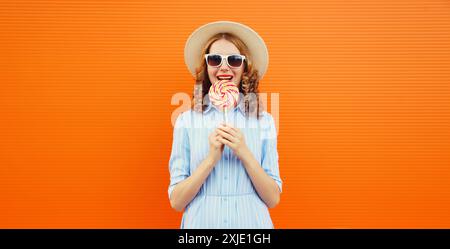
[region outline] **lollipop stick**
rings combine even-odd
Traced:
[[[227,111],[227,109],[225,109],[223,113],[224,115],[224,121],[226,125],[228,124]]]

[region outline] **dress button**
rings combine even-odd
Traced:
[[[224,220],[224,223],[227,223],[227,220]]]
[[[226,176],[225,175],[224,180],[227,180],[229,178]]]
[[[222,199],[225,201],[227,201],[227,198]]]

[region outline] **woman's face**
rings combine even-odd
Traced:
[[[232,77],[230,81],[234,83],[238,88],[240,83],[243,72],[244,62],[240,67],[236,68],[232,68],[228,66],[227,62],[224,60],[220,66],[221,67],[215,67],[207,66],[208,74],[211,83],[217,82],[218,80],[225,79]],[[223,39],[219,39],[211,45],[209,54],[231,55],[232,54],[240,54],[238,48],[231,42],[227,40]]]

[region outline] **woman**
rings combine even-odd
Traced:
[[[184,210],[181,228],[274,228],[268,209],[274,207],[279,203],[282,184],[279,174],[276,132],[274,121],[271,115],[261,109],[258,96],[258,83],[265,73],[268,63],[267,48],[259,35],[247,26],[235,22],[221,21],[207,24],[199,28],[190,35],[185,47],[185,61],[190,71],[196,79],[193,108],[181,114],[175,124],[172,149],[169,165],[170,173],[170,185],[168,190],[171,206],[178,211]],[[219,80],[233,82],[240,92],[239,103],[226,113],[228,123],[224,124],[221,109],[209,100],[207,94],[211,85]]]

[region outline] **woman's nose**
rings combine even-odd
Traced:
[[[226,63],[222,63],[222,64],[219,69],[219,70],[224,72],[229,71],[230,71],[230,69]]]
[[[229,71],[230,69],[227,62],[225,58],[223,58],[223,60],[219,69],[222,71]]]

